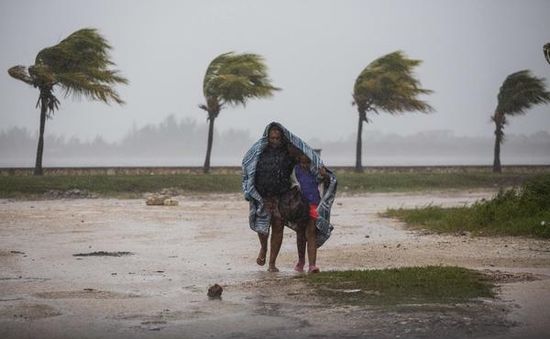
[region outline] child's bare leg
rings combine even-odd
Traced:
[[[297,236],[297,243],[298,261],[296,265],[295,266],[294,270],[298,272],[303,272],[303,270],[305,263],[306,240],[305,231],[305,224],[300,224],[298,225]]]
[[[269,234],[264,234],[258,233],[258,235],[260,243],[260,250],[258,256],[256,260],[257,264],[261,266],[265,265],[266,259],[267,249],[267,245]]]
[[[306,225],[306,233],[307,247],[309,267],[309,273],[318,273],[319,269],[316,265],[317,248],[316,239],[316,228],[313,220],[311,218]]]
[[[270,245],[271,245],[270,251],[268,271],[273,272],[277,272],[279,271],[275,264],[282,243],[284,226],[280,218],[272,218],[272,222],[271,226],[272,230],[271,239]]]

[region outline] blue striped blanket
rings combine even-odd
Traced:
[[[324,165],[318,154],[307,144],[280,124],[276,122],[271,122],[266,128],[261,138],[256,142],[252,146],[245,155],[242,162],[242,189],[246,200],[250,202],[249,215],[249,224],[251,229],[259,233],[268,234],[270,222],[270,215],[265,209],[263,200],[254,185],[256,166],[260,155],[268,144],[268,130],[274,125],[280,128],[288,141],[294,146],[304,153],[311,161],[311,170],[321,182],[321,178],[319,171]],[[321,200],[317,209],[319,216],[316,221],[317,235],[317,246],[321,246],[330,237],[333,227],[330,223],[330,215],[336,192],[337,185],[337,181],[333,172],[326,168],[328,179],[324,185],[324,189],[321,193]]]

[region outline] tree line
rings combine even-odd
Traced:
[[[107,103],[114,102],[121,105],[125,103],[113,87],[117,85],[129,83],[121,74],[111,66],[115,66],[108,53],[112,48],[104,37],[94,28],[84,28],[73,33],[56,45],[42,49],[37,55],[34,64],[28,67],[17,65],[8,70],[9,75],[38,89],[39,95],[36,105],[40,110],[40,125],[34,172],[35,176],[43,174],[42,164],[46,118],[52,118],[60,103],[54,93],[57,88],[63,91],[65,96],[85,97],[91,100]],[[431,94],[432,90],[424,89],[413,71],[422,61],[409,58],[403,51],[395,51],[370,62],[359,74],[353,86],[353,103],[358,113],[358,120],[355,170],[362,173],[362,134],[363,123],[371,123],[373,114],[383,113],[398,114],[413,112],[429,113],[435,111],[422,97]],[[207,68],[203,81],[204,102],[198,106],[206,112],[209,125],[206,154],[203,168],[205,173],[209,172],[214,133],[214,123],[223,108],[240,105],[245,106],[249,100],[271,97],[281,89],[274,86],[269,78],[267,66],[262,56],[256,54],[227,52],[215,57]],[[528,70],[521,70],[509,75],[504,81],[497,95],[498,103],[491,117],[495,125],[495,138],[493,172],[501,173],[500,146],[504,140],[504,128],[508,121],[506,117],[525,114],[533,105],[550,103],[550,93],[546,88],[543,78],[536,77]],[[545,58],[550,62],[550,47],[547,43],[543,48]]]
[[[206,147],[204,140],[208,133],[208,125],[191,118],[177,119],[173,114],[158,123],[131,127],[119,140],[109,141],[100,136],[88,139],[82,139],[75,135],[67,137],[45,133],[44,142],[48,146],[44,151],[44,156],[54,166],[197,166],[203,164]],[[409,135],[400,135],[372,130],[363,139],[369,155],[370,166],[413,165],[481,165],[491,156],[492,140],[490,135],[473,137],[459,136],[448,130],[425,131]],[[542,131],[529,135],[507,135],[505,158],[509,164],[539,164],[548,162],[548,151],[550,147],[550,133]],[[27,166],[35,148],[36,133],[25,128],[13,127],[6,130],[0,130],[0,166],[16,167]],[[240,163],[244,154],[255,140],[250,131],[243,129],[233,129],[222,131],[214,129],[214,137],[224,148],[214,148],[212,155],[219,164],[234,166]],[[351,130],[348,135],[333,140],[321,139],[315,137],[305,140],[313,147],[322,149],[323,159],[332,166],[348,166],[353,164],[354,150],[356,136]]]

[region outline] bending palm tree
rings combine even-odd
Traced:
[[[206,174],[210,169],[210,160],[213,141],[214,122],[221,110],[227,104],[235,106],[240,104],[245,106],[247,101],[252,98],[262,98],[271,97],[274,91],[281,89],[273,87],[267,73],[267,68],[261,56],[254,54],[236,54],[229,52],[220,55],[213,60],[208,67],[203,82],[203,92],[206,103],[198,106],[206,111],[208,115],[209,127],[207,149],[206,156],[203,169]]]
[[[7,71],[12,77],[39,89],[40,93],[36,107],[40,106],[41,111],[39,136],[34,175],[42,175],[43,140],[46,118],[52,118],[54,111],[59,107],[59,101],[54,94],[54,87],[58,86],[65,91],[65,96],[72,95],[77,97],[84,96],[90,99],[102,101],[107,103],[111,100],[119,104],[124,103],[111,86],[117,83],[127,83],[126,79],[118,75],[117,71],[108,69],[109,66],[114,65],[110,60],[108,53],[111,47],[107,42],[95,29],[88,28],[76,31],[56,45],[42,50],[37,54],[34,65],[27,67],[20,65],[11,68]]]
[[[492,119],[495,124],[495,138],[494,155],[493,172],[497,173],[501,173],[500,152],[500,146],[503,141],[504,134],[503,129],[507,122],[506,116],[524,115],[527,109],[531,108],[533,105],[550,102],[550,92],[546,91],[543,78],[538,78],[532,75],[528,69],[511,74],[506,78],[501,87],[498,96],[498,104]]]
[[[412,111],[418,111],[427,113],[433,110],[431,106],[417,97],[422,94],[431,94],[432,90],[422,89],[419,81],[414,77],[413,70],[421,61],[407,58],[402,51],[397,51],[379,58],[372,62],[363,70],[355,81],[352,104],[357,106],[357,110],[359,114],[356,153],[356,163],[355,168],[356,172],[362,172],[362,122],[369,122],[367,115],[368,111],[378,114],[380,109],[391,114],[397,114]]]

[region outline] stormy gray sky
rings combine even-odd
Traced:
[[[425,98],[437,111],[429,115],[414,113],[396,117],[385,114],[375,117],[366,130],[407,135],[430,130],[449,130],[460,136],[491,136],[493,129],[489,117],[495,108],[498,89],[508,74],[527,68],[540,77],[550,78],[550,66],[544,59],[541,46],[550,41],[550,0],[474,0],[452,1],[432,0],[330,1],[324,0],[290,1],[208,1],[16,0],[3,0],[0,4],[0,131],[15,126],[38,130],[37,90],[9,77],[6,69],[17,64],[30,65],[39,50],[57,43],[71,33],[83,27],[96,27],[113,45],[112,57],[118,68],[131,84],[117,88],[128,104],[119,106],[61,97],[61,106],[54,119],[47,122],[46,133],[90,140],[99,134],[109,141],[118,141],[133,127],[159,123],[172,113],[177,119],[189,117],[206,124],[205,113],[196,106],[202,102],[202,78],[208,63],[218,54],[229,51],[258,53],[265,57],[274,84],[283,89],[271,99],[250,102],[246,108],[226,108],[216,121],[216,129],[223,131],[232,128],[245,129],[258,136],[269,121],[279,121],[304,139],[336,140],[356,132],[357,113],[350,103],[354,80],[363,68],[376,58],[396,50],[403,50],[407,55],[424,61],[416,72],[424,87],[435,91]],[[550,131],[550,105],[531,109],[526,116],[512,118],[506,129],[507,133],[528,135],[538,131]]]

